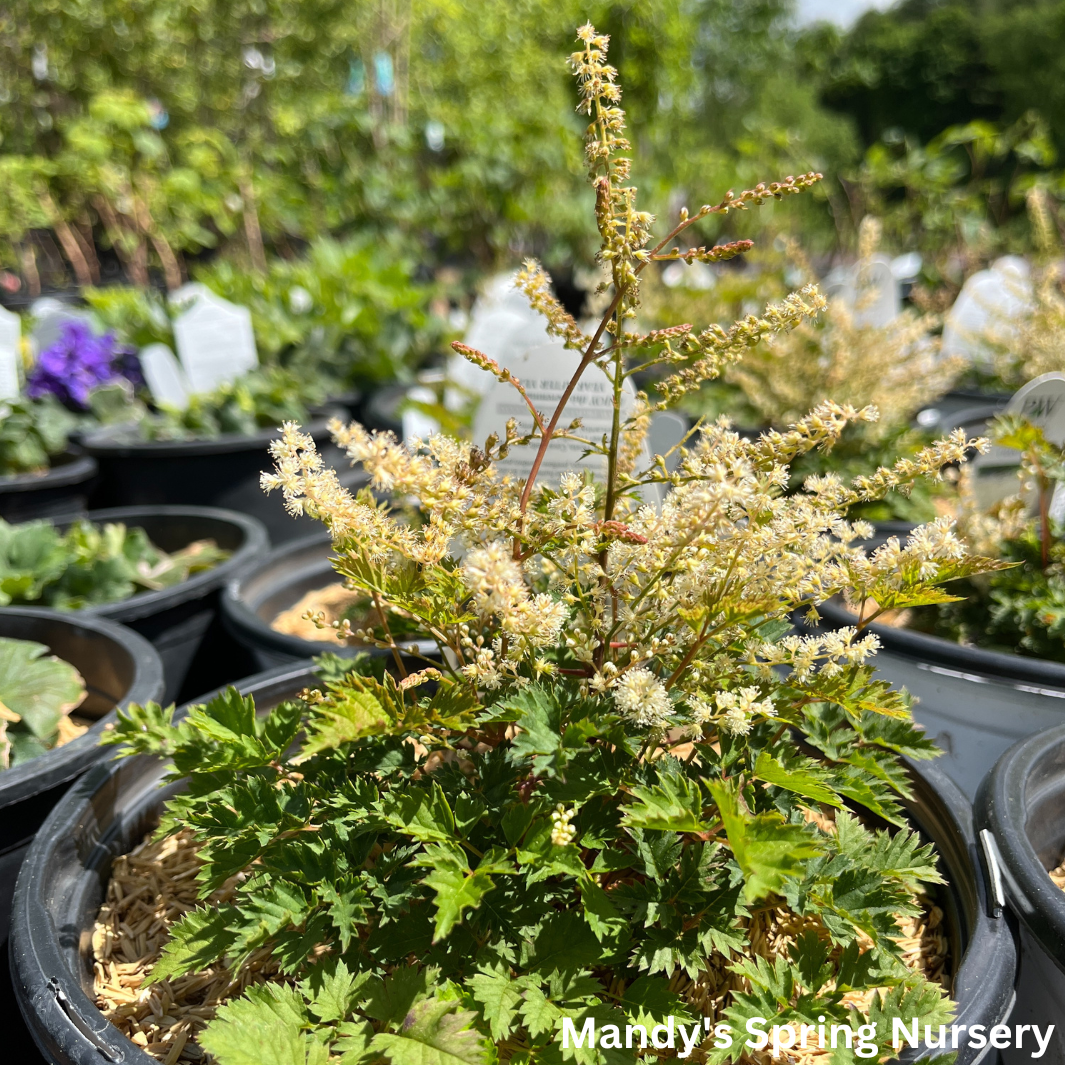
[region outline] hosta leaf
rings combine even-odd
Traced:
[[[26,729],[39,740],[48,741],[54,736],[60,719],[80,704],[85,695],[85,684],[77,670],[70,664],[55,656],[49,655],[46,645],[30,641],[2,638],[0,642],[0,702],[13,714],[18,715]]]
[[[368,1050],[378,1052],[394,1065],[486,1065],[494,1059],[491,1045],[481,1033],[469,1026],[476,1020],[476,1013],[459,1009],[457,1002],[428,999],[414,1005],[404,1019],[399,1031],[378,1033],[371,1042]]]
[[[327,1065],[329,1058],[328,1046],[303,1029],[309,1026],[309,1019],[303,998],[295,988],[275,984],[265,984],[249,989],[244,996],[221,1006],[217,1015],[200,1036],[199,1041],[202,1047],[215,1057],[220,1065]]]

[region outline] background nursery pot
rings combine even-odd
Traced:
[[[273,542],[287,541],[317,527],[310,518],[295,519],[285,511],[280,493],[266,495],[260,487],[260,473],[273,468],[268,444],[279,435],[276,429],[265,429],[253,435],[228,434],[212,439],[173,441],[145,441],[134,426],[112,426],[87,435],[83,447],[100,465],[100,481],[93,498],[93,506],[114,506],[172,504],[219,507],[250,514],[263,522]],[[348,466],[342,454],[329,442],[328,419],[344,413],[338,409],[324,413],[304,428],[317,442],[327,464],[341,470]]]
[[[89,934],[105,892],[113,858],[131,849],[155,823],[162,804],[180,784],[158,788],[167,768],[160,760],[141,755],[97,767],[65,796],[39,834],[20,876],[13,912],[11,955],[15,993],[29,1029],[51,1065],[98,1065],[102,1061],[120,1061],[133,1065],[150,1065],[155,1060],[134,1046],[105,1021],[93,1003]],[[915,796],[907,805],[913,820],[937,846],[949,885],[941,895],[955,964],[953,993],[958,1004],[958,1023],[999,1023],[1012,1006],[1016,953],[1012,933],[1004,917],[990,909],[988,881],[976,853],[969,805],[958,789],[940,771],[922,766],[919,771],[911,767]],[[311,664],[304,662],[250,679],[241,686],[264,710],[313,683]],[[973,1065],[979,1051],[961,1050],[959,1065]]]
[[[0,608],[0,637],[30,640],[46,645],[52,653],[77,668],[86,685],[86,698],[76,712],[81,717],[96,719],[87,733],[68,743],[0,773],[0,941],[7,935],[11,899],[20,865],[36,831],[72,780],[108,754],[98,746],[100,735],[116,707],[158,699],[163,691],[163,666],[154,648],[138,634],[104,619],[29,608]]]
[[[259,563],[252,565],[228,583],[222,595],[222,613],[226,629],[253,657],[258,669],[269,669],[328,652],[350,657],[362,651],[381,653],[378,649],[353,647],[341,644],[327,631],[323,631],[320,640],[313,641],[275,631],[270,625],[278,614],[290,608],[309,592],[337,583],[340,579],[330,562],[333,554],[329,533],[322,532],[277,548]],[[413,642],[421,654],[435,657],[440,653],[434,641],[400,641],[405,647]]]
[[[100,617],[126,624],[151,642],[161,657],[166,675],[165,701],[174,701],[187,688],[186,698],[247,674],[250,670],[240,648],[229,640],[217,617],[218,599],[223,585],[268,548],[268,538],[261,523],[249,515],[225,510],[186,506],[147,506],[118,508],[91,512],[88,517],[97,524],[121,522],[129,527],[142,527],[155,545],[167,552],[178,551],[197,539],[211,539],[231,554],[225,561],[170,588],[140,593],[123,601],[84,608],[78,616]]]
[[[55,464],[45,474],[22,474],[0,478],[0,519],[13,523],[85,512],[91,485],[99,470],[96,461],[91,457],[68,452],[55,458]]]
[[[1018,742],[1003,755],[981,786],[975,809],[976,824],[992,833],[1006,897],[1021,923],[1021,954],[1015,1022],[1043,1023],[1065,1017],[1065,893],[1047,874],[1065,858],[1065,726],[1060,726]],[[1058,1065],[1065,1060],[1065,1036],[1058,1022],[1046,1060]],[[1015,1051],[1005,1055],[1007,1062],[1029,1060],[1029,1055]]]
[[[904,687],[918,699],[912,715],[945,754],[937,763],[972,799],[986,773],[1007,748],[1021,738],[1065,722],[1065,664],[963,646],[950,640],[902,628],[873,624],[866,630],[875,633],[882,643],[875,660],[878,672],[896,687]],[[856,623],[856,617],[835,601],[818,607],[824,628],[838,628]]]
[[[37,1045],[51,1065],[100,1065],[104,1062],[123,1062],[132,1065],[158,1065],[157,1060],[131,1043],[103,1018],[93,1003],[90,933],[105,892],[113,858],[135,846],[156,821],[163,803],[180,785],[159,788],[168,766],[157,758],[137,757],[104,763],[88,775],[91,780],[67,793],[48,837],[53,845],[40,852],[31,875],[23,878],[15,896],[19,916],[12,921],[11,973],[20,1010]],[[315,682],[312,663],[305,661],[250,678],[239,686],[242,693],[255,696],[257,708],[266,710]],[[30,898],[42,889],[57,892],[51,899]]]

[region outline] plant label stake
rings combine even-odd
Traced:
[[[1030,311],[1032,304],[1032,289],[1029,264],[1020,256],[1006,256],[996,261],[990,269],[978,272],[967,280],[947,317],[943,333],[942,354],[946,356],[960,355],[978,367],[989,370],[993,369],[995,349],[1008,344],[1016,335],[1015,320]]]
[[[1053,372],[1041,376],[1028,383],[1016,392],[1005,409],[1006,414],[1020,415],[1042,430],[1048,441],[1059,446],[1065,443],[1065,373]],[[1008,496],[1016,493],[1018,488],[1017,469],[1020,463],[1020,454],[1017,450],[995,444],[987,454],[978,456],[973,462],[975,495],[982,508],[987,509]],[[1065,502],[1056,488],[1051,506],[1051,517],[1063,509]]]
[[[179,358],[192,392],[205,393],[232,381],[257,367],[258,363],[250,312],[247,308],[233,304],[207,291],[198,297],[191,307],[174,320],[173,329]]]
[[[45,297],[34,302],[29,311],[34,320],[34,325],[30,335],[33,347],[37,354],[46,350],[61,339],[65,325],[72,322],[91,322],[91,316],[88,312],[75,310],[56,299],[49,297]]]
[[[609,439],[613,418],[612,387],[606,373],[591,365],[561,414],[560,426],[566,427],[579,418],[582,424],[571,437],[552,440],[541,467],[541,475],[555,480],[567,471],[588,468],[600,479],[606,472],[605,456],[596,452],[588,454],[589,447],[599,447],[605,435]],[[558,403],[579,359],[579,353],[565,349],[558,340],[529,349],[522,357],[511,360],[511,369],[525,387],[532,402],[541,410],[553,410]],[[528,408],[510,383],[495,381],[480,405],[474,422],[474,440],[481,444],[493,433],[505,439],[507,421],[512,418],[518,422],[519,431],[525,434],[533,431],[533,421]],[[496,466],[503,472],[521,479],[529,474],[534,452],[532,448],[516,448]],[[632,415],[635,404],[635,393],[630,380],[625,379],[620,408],[622,423]],[[641,454],[637,464],[649,465],[649,454]]]
[[[13,400],[19,397],[19,384],[18,365],[20,353],[21,325],[19,315],[0,307],[0,400]]]
[[[489,355],[503,368],[510,369],[529,349],[551,343],[542,317],[530,308],[526,299],[515,286],[513,273],[493,279],[475,306],[464,343]],[[460,356],[453,356],[448,370],[449,378],[463,388],[483,398],[492,391],[497,381],[490,373],[475,366]]]
[[[189,385],[183,370],[169,347],[161,342],[146,346],[139,352],[139,359],[147,384],[156,402],[183,410],[187,408],[189,399]]]

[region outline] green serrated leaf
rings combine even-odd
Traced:
[[[495,886],[487,870],[480,867],[471,871],[464,853],[450,847],[433,845],[427,847],[414,864],[432,869],[423,882],[435,892],[434,902],[436,911],[433,943],[437,942],[447,937],[456,924],[462,921],[465,913],[478,908],[482,900]]]
[[[415,1004],[405,1018],[399,1031],[378,1033],[371,1042],[369,1049],[380,1053],[393,1065],[489,1065],[492,1059],[491,1045],[481,1033],[471,1026],[477,1018],[474,1012],[459,1009],[457,1002],[429,999]]]
[[[303,998],[295,988],[276,984],[264,984],[249,989],[244,996],[221,1006],[216,1017],[199,1036],[200,1045],[217,1059],[219,1065],[328,1065],[329,1048],[305,1029],[311,1025]]]
[[[787,823],[776,813],[751,814],[741,809],[738,795],[730,785],[723,781],[713,781],[709,787],[721,814],[730,848],[745,877],[744,894],[749,903],[781,890],[788,878],[801,874],[804,861],[822,853],[819,844],[802,826]]]

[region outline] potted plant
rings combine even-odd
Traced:
[[[371,598],[358,590],[348,589],[333,567],[331,538],[325,531],[280,546],[227,583],[220,603],[226,630],[251,653],[258,669],[266,670],[330,652],[349,657],[362,653],[390,654],[389,650],[341,633],[333,624],[347,619],[356,627],[374,610]],[[408,646],[424,656],[439,653],[435,642],[420,636],[415,626],[396,618],[393,632],[405,653]]]
[[[216,509],[187,507],[135,507],[91,512],[86,519],[40,520],[12,526],[0,520],[0,598],[3,604],[62,611],[124,623],[154,644],[166,668],[166,699],[176,699],[186,682],[198,692],[248,673],[238,648],[228,642],[215,619],[220,588],[266,549],[268,541],[262,525],[249,515]]]
[[[102,618],[65,616],[53,611],[0,607],[0,702],[4,705],[0,739],[0,808],[4,813],[0,839],[0,940],[6,939],[11,900],[19,868],[35,832],[73,779],[101,760],[100,737],[114,721],[114,709],[163,696],[163,667],[157,653],[145,639],[128,629]]]
[[[1065,776],[1061,770],[1065,756],[1065,726],[1059,725],[1019,741],[1003,754],[981,785],[973,816],[984,837],[991,836],[990,844],[1002,872],[1001,880],[1004,894],[1020,923],[1020,959],[1015,1020],[1041,1023],[1043,1018],[1060,1016],[1065,1002],[1065,878],[1061,873],[1065,848]],[[1064,1045],[1060,1033],[1053,1042],[1053,1052],[1060,1056]]]
[[[261,521],[275,540],[300,535],[301,523],[291,522],[276,501],[264,499],[258,487],[259,476],[269,461],[268,445],[280,422],[292,416],[308,422],[308,430],[324,444],[327,439],[326,419],[340,410],[331,408],[313,420],[310,411],[326,394],[317,381],[307,381],[294,372],[274,367],[256,370],[210,393],[192,396],[184,411],[165,407],[126,423],[107,426],[84,435],[83,449],[99,463],[100,481],[92,503],[101,507],[165,504],[216,507],[245,513]]]
[[[91,481],[97,474],[96,460],[71,450],[69,439],[77,420],[53,398],[48,397],[35,401],[22,398],[0,404],[0,518],[7,521],[23,521],[86,510]]]
[[[882,644],[877,666],[885,677],[918,698],[916,716],[945,752],[944,767],[971,797],[997,758],[1018,739],[1060,724],[1065,707],[1065,639],[1062,627],[1065,592],[1060,520],[1050,507],[1055,488],[1065,473],[1062,449],[1048,442],[1041,430],[1018,416],[1002,416],[991,427],[995,442],[1022,455],[1020,491],[985,511],[974,496],[972,472],[965,470],[957,481],[956,505],[959,534],[976,552],[1000,560],[994,571],[972,576],[952,587],[955,597],[898,611],[873,601],[823,604],[817,611],[824,623],[834,627],[853,625],[857,615]],[[880,549],[884,559],[901,550],[897,539]]]
[[[786,429],[825,399],[852,405],[860,413],[832,446],[801,456],[791,467],[791,486],[800,487],[808,476],[833,473],[848,481],[919,450],[934,438],[913,420],[919,411],[934,404],[965,366],[961,358],[941,356],[937,316],[905,310],[886,323],[869,321],[870,303],[879,295],[867,270],[859,270],[851,297],[833,295],[822,314],[788,332],[766,337],[740,362],[727,368],[719,381],[708,382],[683,402],[684,409],[695,416],[716,418],[725,412],[744,429]],[[882,499],[859,504],[850,517],[867,519],[893,531],[935,518],[934,485],[925,481],[908,493],[890,492]],[[733,302],[727,281],[707,292],[690,293],[681,288],[655,287],[655,319],[665,311],[715,310]],[[817,275],[797,244],[788,241],[780,272],[814,282]],[[859,262],[868,264],[879,246],[880,223],[868,216],[860,227]],[[783,280],[772,271],[761,277],[755,290],[778,289]]]
[[[252,697],[230,690],[180,716],[153,706],[131,708],[108,738],[136,757],[87,783],[52,826],[75,839],[99,838],[90,796],[110,790],[123,816],[107,818],[107,839],[123,850],[150,826],[154,800],[165,796],[164,833],[181,852],[185,878],[197,869],[199,904],[150,939],[119,947],[109,907],[94,935],[100,1001],[139,1043],[178,1062],[208,1052],[229,1065],[279,1045],[295,1060],[546,1061],[572,1056],[579,1036],[586,1060],[607,1061],[641,1025],[655,1045],[718,1060],[741,1058],[755,1018],[794,1046],[800,1023],[848,1026],[853,1054],[887,1052],[895,1019],[937,1031],[953,1008],[932,967],[904,963],[896,938],[907,921],[917,939],[945,913],[917,897],[942,880],[935,853],[907,823],[902,801],[912,783],[898,756],[929,757],[935,749],[910,721],[906,700],[872,675],[874,641],[854,631],[805,640],[789,634],[791,610],[851,588],[902,605],[936,596],[941,583],[983,569],[943,523],[928,526],[903,569],[875,563],[854,545],[846,509],[959,460],[967,441],[941,441],[853,490],[827,479],[789,497],[783,493],[791,458],[837,438],[855,412],[826,402],[788,431],[746,440],[720,426],[705,427],[671,474],[662,460],[636,465],[648,407],[621,418],[624,378],[648,359],[674,365],[660,391],[674,402],[768,334],[795,326],[823,304],[812,289],[726,329],[680,326],[648,336],[630,332],[645,266],[681,254],[672,243],[698,221],[807,188],[816,174],[750,189],[688,215],[656,243],[630,185],[616,73],[605,61],[607,39],[585,25],[572,61],[589,125],[587,150],[613,295],[598,328],[586,335],[551,295],[548,276],[532,261],[521,274],[522,289],[573,351],[573,370],[553,409],[540,410],[522,383],[471,348],[456,349],[512,386],[531,417],[478,446],[441,436],[406,446],[356,425],[332,427],[335,439],[382,490],[418,505],[406,521],[365,492],[348,494],[297,425],[286,425],[265,487],[281,489],[290,510],[323,520],[332,536],[338,574],[373,600],[376,612],[356,634],[393,657],[331,666],[316,682],[305,673],[266,679],[262,719]],[[45,864],[36,856],[21,886],[16,964],[24,1009],[56,1061],[91,1044],[107,1056],[136,1054],[68,991],[69,963],[38,904]],[[551,442],[581,429],[561,426],[562,411],[586,372],[610,373],[614,430],[586,446],[606,475],[540,476]],[[956,986],[964,1023],[996,1024],[1008,1011],[1014,959],[1009,946]],[[160,1023],[112,1005],[129,998],[105,962],[111,949],[123,951],[145,1003],[158,993]],[[438,644],[440,657],[409,669],[393,620],[411,621]],[[160,755],[174,759],[170,790],[141,802]],[[963,846],[953,871],[973,899],[982,891]],[[528,475],[503,475],[498,460],[525,446]],[[638,491],[647,482],[669,487],[660,511],[644,505]],[[141,886],[131,858],[108,906]],[[685,253],[712,263],[737,252],[726,244]],[[97,890],[69,915],[86,932]],[[61,974],[49,998],[36,975],[46,966]],[[190,1013],[207,980],[211,1005]],[[106,866],[97,862],[91,881],[102,889]]]

